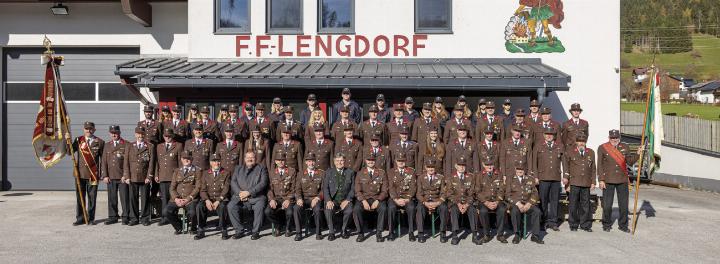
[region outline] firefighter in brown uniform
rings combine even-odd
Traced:
[[[534,149],[530,166],[530,175],[534,176],[539,182],[540,207],[543,213],[543,219],[546,229],[551,229],[558,232],[558,214],[559,198],[561,191],[561,183],[562,179],[561,174],[562,156],[564,153],[564,147],[560,141],[555,137],[557,131],[552,127],[548,127],[544,132],[544,137],[541,144],[536,144]]]
[[[227,119],[222,122],[221,126],[224,132],[228,127],[232,126],[233,130],[233,135],[232,139],[240,142],[244,142],[249,136],[248,125],[243,118],[239,117],[238,110],[239,110],[237,105],[232,104],[228,107],[228,111],[229,115]],[[227,140],[227,136],[223,136],[223,140]]]
[[[504,121],[503,117],[495,114],[495,103],[492,101],[488,101],[486,104],[486,114],[477,120],[477,124],[476,129],[475,138],[480,138],[484,132],[486,127],[491,127],[494,131],[494,140],[501,140],[504,132]]]
[[[401,153],[405,155],[406,161],[406,166],[415,168],[417,163],[416,162],[418,155],[418,148],[417,143],[409,140],[409,127],[404,127],[400,129],[399,140],[393,143],[389,146],[390,156],[392,159]]]
[[[368,111],[369,119],[363,122],[360,126],[358,130],[358,134],[363,140],[363,145],[367,147],[370,143],[372,137],[376,134],[380,136],[380,144],[384,146],[389,144],[388,134],[386,124],[382,122],[377,119],[379,110],[377,105],[371,105]]]
[[[388,144],[391,145],[400,140],[400,132],[404,126],[405,127],[410,128],[412,125],[407,118],[408,117],[403,116],[404,111],[402,105],[396,104],[393,108],[393,117],[386,124],[387,129],[389,138]]]
[[[533,124],[537,123],[541,118],[539,112],[541,104],[538,101],[534,99],[530,101],[529,112],[529,113],[527,117],[529,123]]]
[[[445,158],[447,154],[446,149],[446,145],[441,142],[440,137],[441,133],[434,129],[430,129],[426,138],[425,142],[418,142],[418,148],[419,152],[415,167],[418,171],[422,171],[424,167],[425,160],[429,159],[434,161],[436,168],[443,168]],[[430,127],[431,127],[437,124],[431,124]]]
[[[501,142],[499,161],[500,168],[499,169],[504,179],[505,179],[515,176],[515,162],[524,162],[528,167],[532,158],[531,146],[529,141],[521,137],[522,128],[514,124],[512,137]]]
[[[286,237],[291,237],[290,227],[293,220],[293,214],[295,203],[295,187],[297,171],[293,168],[285,165],[287,158],[284,153],[277,153],[274,158],[275,165],[273,169],[268,169],[269,187],[267,194],[268,204],[264,211],[264,215],[268,218],[270,222],[274,224],[276,229],[272,234],[279,237],[283,229]],[[281,224],[279,215],[284,212],[285,224]],[[295,231],[299,233],[300,229]]]
[[[330,131],[330,135],[331,139],[337,142],[345,139],[345,131],[348,127],[352,128],[354,137],[356,131],[355,131],[358,127],[354,121],[349,118],[349,113],[350,109],[349,106],[342,106],[340,109],[340,118],[333,123]]]
[[[120,181],[123,175],[123,164],[125,151],[127,147],[127,142],[121,136],[120,126],[112,125],[109,128],[110,140],[104,144],[100,170],[101,176],[107,185],[108,201],[108,218],[105,223],[107,225],[117,223],[120,216],[118,212],[118,192],[121,206],[122,206],[122,223],[126,225],[128,222],[128,215],[129,211],[128,204],[128,185]]]
[[[138,127],[142,127],[145,129],[146,133],[145,137],[150,143],[154,144],[158,144],[161,140],[161,135],[162,131],[161,124],[157,121],[153,119],[154,112],[155,110],[153,106],[147,105],[143,107],[143,109],[145,120],[139,121],[137,124]]]
[[[193,164],[199,167],[203,170],[209,168],[209,157],[214,151],[214,141],[203,137],[203,131],[204,126],[201,124],[197,124],[193,129],[193,133],[194,137],[186,141],[184,145],[184,150],[192,153]]]
[[[375,168],[381,169],[387,171],[391,167],[390,163],[391,161],[390,156],[390,152],[388,147],[381,145],[381,134],[375,134],[370,137],[371,139],[368,144],[363,147],[362,153],[363,159],[364,159],[372,155],[375,159]],[[364,163],[363,167],[367,166]]]
[[[244,153],[244,149],[243,142],[235,140],[234,133],[235,135],[235,127],[231,125],[224,126],[224,136],[225,140],[223,142],[219,142],[216,146],[215,154],[218,154],[221,160],[221,167],[225,170],[233,172],[235,167],[239,164],[240,160]]]
[[[440,223],[440,241],[443,243],[447,242],[446,230],[447,212],[446,198],[443,194],[445,179],[443,175],[436,172],[435,163],[431,160],[426,160],[424,171],[418,173],[417,180],[418,185],[416,195],[418,203],[416,208],[416,212],[418,235],[418,242],[423,243],[426,241],[427,237],[424,232],[424,220],[425,216],[430,215],[434,212],[439,213]]]
[[[390,233],[387,240],[393,241],[396,237],[400,235],[395,233],[395,217],[397,213],[398,207],[404,208],[408,224],[408,238],[413,243],[416,239],[414,229],[417,200],[416,202],[417,183],[415,169],[405,166],[405,156],[401,154],[396,157],[395,164],[395,168],[387,170],[387,175],[389,182],[389,194],[390,200],[388,203],[388,211],[389,227]]]
[[[278,155],[283,155],[285,158],[285,165],[296,172],[302,170],[303,158],[303,153],[301,143],[297,141],[291,139],[291,130],[283,130],[282,135],[282,139],[276,143],[273,147],[272,155],[274,160],[276,160]]]
[[[77,153],[74,166],[77,168],[79,175],[79,191],[76,187],[76,221],[72,224],[75,226],[84,224],[84,214],[81,201],[81,194],[85,203],[87,211],[89,225],[95,225],[94,221],[98,183],[100,179],[100,163],[103,153],[104,141],[94,135],[96,130],[94,122],[86,121],[84,124],[83,135],[74,139],[73,144],[73,151]]]
[[[492,160],[494,164],[498,164],[499,160],[500,150],[500,141],[493,139],[494,135],[494,130],[490,127],[486,127],[483,133],[483,137],[477,139],[477,151],[479,160],[483,161],[486,160]]]
[[[342,153],[344,157],[345,167],[351,169],[356,172],[360,170],[362,163],[362,145],[360,141],[353,138],[354,128],[352,125],[344,127],[344,138],[339,140],[335,142],[334,153]]]
[[[437,118],[432,118],[432,106],[429,102],[423,104],[421,115],[420,117],[416,118],[412,126],[412,131],[411,140],[421,144],[427,141],[427,137],[430,131],[437,131],[438,135],[442,135],[440,124]],[[439,139],[442,141],[442,138]]]
[[[602,222],[604,231],[610,232],[612,224],[612,210],[614,194],[617,193],[618,199],[619,213],[618,225],[620,230],[624,232],[631,232],[628,228],[628,194],[629,196],[627,166],[631,166],[637,161],[639,157],[636,153],[632,153],[627,145],[620,142],[620,132],[614,129],[609,131],[609,141],[598,147],[597,156],[597,171],[600,187],[603,191],[603,215]],[[638,153],[642,150],[639,147]]]
[[[368,231],[364,219],[365,213],[373,212],[377,212],[376,239],[377,242],[384,242],[384,238],[382,235],[386,221],[388,191],[389,183],[385,170],[375,166],[375,156],[371,155],[365,158],[366,167],[357,172],[354,182],[354,190],[357,201],[354,206],[354,217],[355,223],[360,232],[355,241],[362,242],[366,239],[365,235]]]
[[[181,114],[183,110],[180,105],[176,105],[172,107],[172,119],[167,120],[163,121],[162,128],[172,128],[176,136],[174,141],[181,142],[185,142],[189,137],[188,132],[189,134],[189,125],[186,121],[182,119]]]
[[[282,141],[282,133],[285,131],[290,131],[290,139],[296,141],[300,143],[304,142],[304,129],[302,124],[300,121],[293,119],[294,110],[292,106],[285,106],[283,111],[285,116],[277,123],[276,136],[276,142]]]
[[[516,162],[514,165],[514,171],[513,175],[507,175],[506,182],[505,198],[510,208],[511,221],[513,226],[513,231],[515,235],[512,241],[513,244],[518,244],[522,238],[521,214],[528,214],[527,223],[532,234],[531,241],[535,242],[539,244],[544,244],[543,240],[539,237],[540,231],[540,221],[542,213],[538,206],[539,200],[537,188],[535,186],[535,179],[525,173],[526,164],[522,162]]]
[[[305,168],[298,174],[296,183],[295,184],[295,193],[296,205],[294,208],[293,215],[296,231],[295,241],[300,241],[302,238],[301,213],[304,208],[311,208],[315,226],[315,236],[317,241],[322,239],[320,232],[320,222],[323,205],[322,198],[322,192],[321,188],[325,171],[316,167],[316,157],[314,153],[310,152],[305,157]]]
[[[564,181],[566,188],[569,188],[569,225],[571,231],[577,231],[578,227],[587,232],[592,232],[592,218],[590,208],[590,192],[595,186],[596,178],[595,152],[591,149],[586,147],[587,136],[579,133],[576,137],[576,143],[574,147],[568,147],[563,155]]]
[[[477,234],[477,215],[474,198],[475,194],[475,186],[476,182],[475,175],[466,171],[467,161],[464,157],[460,157],[456,162],[454,171],[451,176],[447,176],[445,179],[444,197],[447,197],[448,201],[452,231],[451,238],[451,244],[456,245],[461,241],[459,236],[460,230],[459,220],[462,214],[467,216],[469,221],[473,243],[477,243],[478,239]]]
[[[226,226],[228,197],[230,188],[230,180],[233,172],[220,166],[223,158],[217,154],[213,154],[210,159],[211,168],[203,171],[199,189],[200,200],[197,205],[196,209],[198,228],[198,232],[194,239],[198,240],[205,236],[206,223],[208,215],[211,211],[215,211],[218,215],[219,227],[221,230],[221,239],[226,241],[229,237]]]
[[[448,142],[446,156],[444,163],[444,171],[445,175],[453,175],[453,170],[460,158],[464,158],[467,163],[466,169],[471,173],[479,171],[479,159],[476,142],[468,138],[469,131],[469,127],[462,125],[457,127],[457,131],[458,137],[452,141]]]
[[[562,138],[561,128],[559,123],[552,119],[551,110],[549,107],[543,107],[541,111],[541,120],[534,125],[533,136],[532,144],[533,148],[538,144],[542,144],[545,140],[544,139],[544,135],[545,131],[548,127],[552,127],[557,132],[555,138]]]
[[[184,208],[188,218],[191,222],[190,228],[193,233],[197,231],[197,225],[196,208],[198,195],[200,190],[203,170],[199,167],[192,164],[192,153],[189,151],[183,151],[182,155],[182,167],[174,170],[173,176],[170,188],[171,200],[165,209],[165,214],[173,227],[176,235],[182,234],[183,229],[182,224],[178,215],[178,208]]]
[[[526,139],[532,141],[533,137],[534,125],[530,120],[525,118],[525,111],[522,109],[516,109],[515,114],[514,121],[510,123],[509,127],[506,127],[505,134],[504,132],[503,140],[507,139],[512,137],[512,126],[515,125],[519,126],[521,129],[521,136]]]
[[[472,126],[471,121],[463,116],[464,112],[464,108],[460,105],[455,105],[453,112],[453,116],[446,122],[444,130],[443,139],[445,143],[451,142],[457,138],[457,127],[462,126],[469,128],[473,127]],[[472,133],[468,133],[468,137],[472,136]]]
[[[489,243],[492,239],[489,212],[494,211],[496,215],[496,239],[502,243],[507,243],[504,229],[506,221],[506,204],[504,200],[505,190],[505,182],[499,170],[495,166],[495,161],[491,159],[485,159],[483,162],[483,171],[476,176],[476,186],[475,197],[478,204],[479,218],[483,228],[482,238],[478,238],[477,244]]]
[[[265,105],[262,103],[257,103],[255,110],[256,113],[254,118],[250,121],[249,126],[252,127],[257,127],[261,133],[262,137],[268,140],[272,146],[276,134],[275,129],[275,125],[272,119],[265,115]]]
[[[122,181],[129,185],[129,212],[130,226],[137,225],[140,221],[145,226],[150,225],[150,204],[148,200],[149,196],[151,182],[154,178],[155,154],[155,146],[144,140],[145,130],[141,127],[135,127],[135,142],[127,146],[125,153],[123,173]]]
[[[260,130],[257,126],[254,125],[250,127],[250,131],[251,135],[249,139],[245,142],[244,146],[245,150],[244,153],[251,152],[255,153],[255,163],[264,165],[267,168],[271,168],[271,155],[269,145],[270,144],[269,140],[263,137]]]
[[[589,136],[589,123],[585,120],[580,118],[580,116],[582,109],[579,103],[573,103],[569,111],[571,114],[571,118],[562,124],[562,128],[561,132],[563,145],[564,144],[566,148],[571,148],[575,146],[575,140],[579,134],[584,134],[585,136]]]
[[[303,155],[307,156],[312,153],[315,157],[316,162],[315,165],[318,169],[325,171],[331,167],[331,160],[334,155],[334,143],[332,140],[325,138],[325,127],[320,125],[314,127],[314,137],[315,139],[306,143],[305,154]]]
[[[155,183],[159,184],[161,205],[162,219],[158,225],[165,225],[169,223],[165,210],[170,200],[170,187],[175,169],[182,166],[181,157],[183,148],[182,144],[174,141],[174,131],[170,128],[166,128],[163,134],[164,143],[158,144],[156,147],[157,164],[155,170]]]
[[[330,127],[326,121],[325,122],[324,114],[322,110],[317,108],[312,111],[309,119],[307,124],[305,124],[305,134],[304,138],[306,147],[311,143],[309,142],[317,139],[315,132],[316,127],[321,127],[323,130],[323,137],[330,137]]]
[[[210,110],[208,106],[203,106],[200,110],[200,116],[193,125],[193,128],[199,125],[202,125],[202,136],[203,138],[212,140],[212,144],[218,143],[222,137],[221,133],[220,126],[217,122],[209,118]]]

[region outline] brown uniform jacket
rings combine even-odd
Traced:
[[[538,191],[535,185],[535,181],[533,177],[528,176],[524,176],[521,181],[516,175],[511,177],[507,177],[505,182],[506,186],[505,194],[505,198],[510,207],[521,201],[528,202],[536,206],[540,201]]]
[[[561,139],[566,148],[570,148],[575,146],[576,137],[580,134],[583,134],[589,137],[589,124],[585,119],[580,119],[576,125],[572,118],[571,118],[562,124],[561,135],[562,135]]]
[[[189,136],[190,131],[189,124],[184,120],[180,119],[175,127],[173,119],[169,119],[164,121],[163,120],[162,127],[163,129],[170,128],[172,128],[174,132],[175,136],[175,141],[180,142],[186,142],[184,141],[192,136]]]
[[[474,200],[476,185],[475,187],[476,181],[474,174],[465,172],[462,180],[458,174],[459,173],[453,173],[452,177],[447,177],[445,181],[444,190],[444,197],[447,197],[449,202],[454,204],[461,203],[467,203],[472,204]]]
[[[244,157],[244,150],[243,143],[235,140],[230,143],[230,147],[229,148],[226,141],[220,142],[216,145],[215,153],[219,155],[221,160],[221,167],[228,171],[233,172],[235,168]]]
[[[419,203],[430,202],[438,202],[436,201],[444,202],[446,199],[443,194],[444,187],[445,181],[445,177],[441,174],[437,173],[430,179],[426,173],[422,173],[417,176],[417,199]]]
[[[248,124],[246,123],[244,118],[237,117],[234,123],[229,116],[225,121],[221,123],[220,128],[221,126],[221,131],[225,131],[225,128],[231,125],[233,126],[233,130],[234,140],[238,141],[243,142],[249,137],[249,131]],[[224,137],[224,133],[221,133],[222,136],[221,140],[227,140]]]
[[[286,166],[282,175],[280,172],[281,168],[276,168],[269,171],[268,175],[269,179],[269,187],[267,196],[269,200],[275,200],[279,201],[290,200],[290,201],[294,199],[295,191],[296,176],[296,172],[293,168]]]
[[[402,117],[400,120],[401,123],[399,127],[398,125],[396,117],[392,117],[385,125],[386,125],[389,138],[388,144],[391,145],[400,140],[400,130],[403,126],[408,127],[412,132],[412,124],[407,117]]]
[[[210,167],[209,164],[209,157],[214,151],[214,141],[204,138],[200,140],[200,144],[197,144],[197,139],[193,138],[187,140],[184,145],[184,150],[192,152],[192,164],[197,166],[204,170]]]
[[[541,143],[545,142],[544,135],[544,124],[542,120],[541,120],[534,124],[533,134],[533,138],[532,142],[533,148],[538,144],[543,144]],[[553,128],[557,133],[555,137],[556,139],[560,139],[563,138],[561,127],[559,123],[554,120],[550,119],[548,126]]]
[[[426,142],[417,143],[419,149],[415,169],[418,171],[423,171],[425,162],[428,159],[434,159],[435,168],[443,168],[444,164],[445,157],[448,155],[446,147],[443,143],[438,140],[435,144],[434,149],[431,143],[428,147]],[[439,152],[442,147],[442,153]]]
[[[593,150],[589,148],[584,148],[584,155],[581,155],[580,149],[576,148],[567,148],[563,156],[563,168],[565,172],[564,175],[568,179],[571,186],[589,187],[596,182],[596,175],[595,154]]]
[[[389,184],[385,170],[377,168],[374,169],[372,175],[370,175],[368,168],[362,168],[356,175],[354,185],[355,183],[355,196],[358,201],[363,201],[369,199],[381,201],[387,200]]]
[[[323,127],[324,131],[324,136],[329,138],[330,134],[330,129],[326,121],[325,123],[319,124],[306,124],[305,129],[305,134],[304,138],[305,142],[304,142],[306,147],[307,146],[311,143],[309,142],[316,140],[315,136],[314,135],[314,127],[315,125],[319,125]]]
[[[345,126],[342,120],[338,119],[332,126],[330,130],[330,136],[332,140],[337,141],[342,140],[345,138],[344,134],[344,130]],[[358,131],[358,126],[355,122],[351,120],[346,120],[347,124],[353,128],[353,136],[356,136]]]
[[[220,129],[220,124],[214,120],[210,120],[204,121],[199,120],[193,125],[203,124],[203,138],[209,139],[213,141],[213,143],[217,143],[218,141],[222,140],[223,136]]]
[[[375,168],[379,169],[386,170],[391,167],[390,162],[391,162],[389,150],[386,146],[377,146],[377,152],[373,147],[369,145],[365,145],[363,148],[362,153],[363,167],[367,166],[364,161],[367,157],[374,156],[375,158]]]
[[[366,120],[360,125],[358,131],[358,135],[363,139],[363,145],[367,146],[370,145],[371,137],[377,133],[380,137],[380,145],[387,145],[389,141],[389,138],[386,125],[378,120],[375,120],[375,124],[374,127],[371,123],[371,120]]]
[[[98,137],[94,137],[90,145],[89,144],[89,149],[95,162],[95,173],[97,180],[101,179],[100,169],[101,171],[101,161],[103,150],[105,144],[103,140]],[[91,175],[90,168],[85,161],[80,152],[79,145],[79,137],[77,136],[73,142],[73,150],[77,153],[76,157],[76,161],[79,165],[78,167],[79,175],[81,179],[91,179]]]
[[[316,140],[307,142],[304,156],[306,156],[310,153],[314,153],[316,157],[316,162],[315,166],[319,169],[324,171],[331,167],[332,159],[334,155],[334,142],[329,139],[323,139],[319,145]]]
[[[183,148],[182,144],[178,142],[172,142],[170,149],[167,149],[167,143],[162,143],[157,145],[156,148],[157,165],[156,166],[155,176],[158,177],[160,182],[171,182],[173,175],[175,169],[182,166],[181,155]]]
[[[460,124],[455,117],[450,117],[447,121],[445,125],[444,132],[442,137],[444,142],[451,142],[458,137],[457,132],[457,127],[461,124],[468,128],[468,138],[474,137],[474,129],[471,122],[468,118],[464,118],[460,119]]]
[[[516,124],[522,129],[521,133],[521,137],[522,137],[532,142],[534,138],[534,125],[529,119],[525,118],[522,123],[517,123],[513,122],[508,125],[505,129],[503,140],[511,138],[513,130],[512,127],[515,123]]]
[[[200,198],[203,200],[210,200],[211,202],[220,201],[227,201],[230,199],[228,198],[230,187],[230,180],[232,175],[232,171],[222,168],[221,168],[215,177],[213,169],[203,170],[200,191]]]
[[[100,168],[101,172],[101,178],[108,178],[112,180],[118,180],[122,178],[123,174],[123,169],[125,153],[126,149],[128,145],[127,141],[122,138],[118,140],[117,146],[113,141],[105,142],[104,146],[103,151]]]
[[[406,160],[405,164],[409,167],[415,168],[417,163],[418,155],[418,148],[417,143],[409,140],[406,143],[405,147],[403,147],[403,143],[399,141],[392,143],[389,147],[391,160],[396,160],[398,155],[401,153],[405,155]],[[391,168],[395,168],[395,164],[391,164]]]
[[[487,201],[490,202],[498,202],[504,200],[505,186],[505,182],[502,176],[499,171],[496,169],[489,174],[483,170],[484,171],[476,175],[476,182],[475,197],[479,202],[483,203]]]
[[[519,161],[524,163],[529,166],[532,156],[531,147],[529,141],[522,138],[520,138],[517,147],[514,143],[514,139],[510,138],[503,141],[501,145],[500,150],[499,163],[501,172],[504,177],[509,178],[515,175],[515,163]]]
[[[426,142],[428,136],[430,131],[429,128],[430,124],[434,125],[435,129],[438,135],[439,141],[442,141],[443,134],[441,130],[440,121],[436,118],[429,118],[429,123],[426,118],[422,117],[415,118],[412,128],[412,133],[410,139],[417,142],[422,143]]]
[[[196,198],[200,190],[202,178],[203,171],[199,167],[192,165],[186,173],[183,168],[176,168],[173,176],[170,188],[170,199],[173,200],[177,198],[182,199],[192,200]]]
[[[304,142],[305,131],[303,125],[299,121],[295,120],[289,120],[285,119],[277,123],[276,136],[276,142],[282,142],[282,135],[281,135],[284,131],[289,130],[290,132],[291,139],[300,142]],[[287,128],[289,124],[289,129]]]
[[[597,156],[597,173],[600,181],[604,181],[605,183],[616,184],[627,183],[628,181],[627,173],[622,171],[621,167],[609,154],[602,145],[598,147]],[[639,158],[637,154],[631,153],[629,147],[623,143],[619,143],[617,148],[625,158],[626,163],[629,166],[635,163]]]
[[[143,127],[145,130],[145,139],[149,141],[154,144],[156,144],[163,141],[162,138],[161,134],[162,128],[162,124],[159,122],[155,120],[149,119],[151,120],[144,120],[140,121],[137,123],[137,127]]]
[[[464,146],[461,144],[460,139],[456,138],[449,142],[446,149],[446,157],[444,163],[444,172],[447,176],[453,174],[456,162],[463,156],[467,162],[467,172],[472,173],[479,171],[479,158],[477,150],[477,144],[473,140],[469,139],[465,139],[465,143]]]
[[[336,141],[334,149],[334,153],[342,153],[345,158],[345,167],[350,169],[354,171],[359,171],[361,167],[363,162],[362,157],[362,145],[359,140],[353,139],[349,145],[346,140],[342,139],[344,140]]]
[[[153,179],[154,175],[155,157],[155,146],[148,142],[144,142],[141,148],[139,148],[137,142],[133,142],[126,147],[123,172],[123,178],[128,179],[132,182],[141,183],[146,179]]]
[[[313,172],[312,178],[310,174],[307,169],[303,170],[300,176],[296,177],[295,192],[295,199],[313,199],[316,197],[320,197],[322,200],[322,188],[323,178],[325,174],[325,171],[316,168]]]
[[[480,138],[484,138],[483,133],[484,135],[484,130],[488,127],[492,127],[495,132],[494,140],[501,140],[503,136],[505,128],[504,125],[504,118],[501,116],[496,114],[492,117],[492,123],[486,113],[480,118],[478,118],[477,122],[477,126],[475,130],[474,137],[478,139]]]
[[[496,140],[491,141],[489,145],[484,139],[480,139],[482,140],[478,140],[477,147],[477,151],[480,165],[482,165],[483,161],[488,159],[493,161],[493,164],[499,164],[499,157],[500,153],[501,141],[494,141]],[[478,167],[482,170],[482,166]]]
[[[564,145],[557,140],[552,142],[552,147],[548,146],[546,141],[543,141],[535,146],[530,166],[532,175],[542,181],[561,181],[561,174],[562,156],[564,152]]]
[[[268,115],[264,116],[261,121],[259,117],[256,117],[249,122],[249,127],[258,127],[262,136],[268,140],[274,141],[275,139],[276,132],[275,131],[275,125],[273,121]]]
[[[290,167],[296,171],[301,171],[303,167],[303,153],[301,143],[298,141],[292,140],[286,144],[281,141],[276,142],[273,147],[272,156],[272,161],[279,155],[284,153],[286,158],[285,161],[286,166]],[[275,167],[273,164],[273,168]]]
[[[256,155],[256,163],[265,165],[266,168],[271,168],[271,159],[270,154],[271,155],[269,147],[269,142],[267,139],[263,139],[260,141],[255,141],[252,137],[245,142],[244,146],[245,150],[244,152],[254,152]],[[244,153],[242,158],[244,160]]]
[[[398,168],[392,169],[387,171],[387,174],[389,182],[389,195],[391,199],[410,199],[410,200],[416,196],[418,184],[417,181],[417,177],[413,168],[405,166],[402,170]]]

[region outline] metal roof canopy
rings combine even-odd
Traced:
[[[540,94],[555,91],[568,91],[571,79],[569,75],[543,63],[538,58],[488,59],[455,58],[443,59],[357,59],[328,58],[318,59],[242,59],[230,61],[196,61],[185,58],[169,58],[144,58],[117,65],[115,73],[124,79],[132,79],[136,85],[151,88],[214,88],[341,88],[345,87],[375,89],[435,89],[439,90],[454,89],[469,91],[536,91]]]

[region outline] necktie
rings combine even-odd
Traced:
[[[173,126],[176,127],[178,126],[178,120],[174,120],[173,122]]]
[[[400,127],[402,125],[402,121],[398,120],[395,122],[397,122],[397,126]]]
[[[434,141],[432,144],[432,148],[435,149],[436,148],[436,144]]]
[[[309,171],[309,174],[310,178],[314,177],[314,175],[313,171]]]
[[[92,138],[88,138],[87,143],[89,145],[91,145],[93,141],[93,139]]]
[[[232,145],[232,141],[227,141],[227,148],[230,149]]]
[[[407,143],[403,142],[402,144],[402,148],[405,149],[407,145]]]
[[[292,121],[290,121],[287,123],[288,127],[292,127]]]
[[[489,117],[488,120],[490,124],[493,123],[493,118],[491,117]]]
[[[427,125],[428,124],[430,123],[430,119],[428,118],[425,119]]]
[[[578,120],[574,120],[576,121],[574,122],[576,126],[579,125],[579,121]]]
[[[518,140],[514,140],[514,144],[516,148],[517,147],[519,143]]]
[[[352,144],[352,140],[347,140],[347,144],[350,145]]]
[[[236,119],[232,119],[231,122],[232,123],[236,123],[237,120]]]
[[[166,151],[170,149],[171,144],[169,143],[167,143],[166,146]]]
[[[214,177],[217,177],[218,175],[218,171],[216,170],[213,171]]]
[[[580,149],[580,152],[581,156],[585,157],[584,156],[584,149]]]
[[[117,147],[118,143],[118,141],[114,141],[114,147]]]
[[[142,142],[139,142],[137,145],[138,149],[142,149],[143,145]]]
[[[548,129],[546,128],[548,128],[548,124],[546,123],[544,123],[544,128]]]
[[[317,141],[317,145],[320,146],[318,145],[322,145],[322,141]]]
[[[183,172],[183,174],[188,174],[186,173],[190,170],[189,169],[188,167],[184,167]]]
[[[208,123],[206,119],[204,122],[204,126],[207,126],[207,122]]]
[[[374,148],[373,151],[376,156],[378,152],[378,149],[376,148]]]
[[[286,149],[287,148],[289,147],[289,144],[287,143],[284,144]]]
[[[372,123],[371,121],[371,127],[373,127],[374,128],[376,124],[377,123],[373,121]]]
[[[280,176],[283,177],[284,175],[284,169],[281,169],[279,172]]]
[[[464,179],[464,174],[459,174],[459,177],[462,182]]]
[[[146,120],[146,126],[150,126],[150,120]]]
[[[552,142],[548,142],[547,144],[548,148],[552,148]]]
[[[201,140],[196,140],[196,145],[201,145]]]
[[[263,123],[263,118],[258,118],[258,124],[259,124]]]
[[[461,145],[463,149],[465,146],[465,141],[461,141]]]
[[[492,147],[492,142],[487,142],[488,149],[491,149]]]

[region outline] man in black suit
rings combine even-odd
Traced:
[[[341,236],[345,239],[350,238],[346,229],[353,212],[354,186],[355,171],[345,167],[345,156],[341,153],[337,153],[334,158],[334,166],[326,171],[322,187],[325,203],[325,214],[329,231],[328,240],[331,241],[335,240],[335,230],[333,221],[335,213],[341,210],[343,214],[343,219],[342,223]]]
[[[231,200],[228,204],[228,208],[230,219],[235,230],[235,234],[233,235],[233,239],[240,239],[243,235],[243,226],[240,217],[240,209],[253,210],[253,225],[251,233],[251,239],[256,240],[260,238],[259,232],[263,219],[263,211],[267,202],[266,195],[268,183],[268,173],[267,169],[264,165],[256,163],[255,152],[247,152],[244,156],[244,164],[236,167],[233,173],[230,185],[232,192]]]

